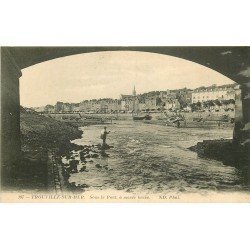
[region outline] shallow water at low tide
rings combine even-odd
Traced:
[[[199,158],[196,153],[187,148],[194,145],[199,141],[210,139],[232,138],[232,129],[224,128],[217,129],[179,128],[148,124],[142,122],[126,121],[116,121],[116,123],[107,125],[107,130],[111,131],[106,142],[113,147],[105,152],[109,157],[100,155],[96,159],[88,158],[86,163],[80,163],[78,167],[86,166],[86,171],[71,174],[69,181],[74,182],[78,185],[84,184],[89,186],[88,190],[103,190],[107,189],[122,190],[129,192],[158,193],[167,192],[205,192],[210,190],[217,191],[240,191],[245,189],[241,172],[235,167],[223,165],[220,161]],[[96,145],[101,143],[100,133],[104,126],[97,125],[81,128],[84,132],[82,138],[72,141],[79,145]],[[76,159],[79,159],[79,152],[74,152]]]

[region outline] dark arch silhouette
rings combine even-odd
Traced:
[[[19,68],[21,69],[46,61],[66,56],[84,53],[107,51],[128,51],[149,52],[172,56],[188,60],[202,65],[212,69],[226,76],[236,82],[240,84],[250,81],[250,75],[243,74],[250,66],[250,47],[5,47],[11,54]]]
[[[49,60],[71,55],[86,53],[105,51],[136,51],[156,53],[180,58],[200,64],[216,71],[231,79],[242,86],[242,96],[239,98],[243,108],[243,113],[242,122],[247,133],[243,133],[247,142],[248,140],[250,125],[250,47],[1,47],[1,136],[1,163],[6,166],[10,166],[17,161],[20,150],[20,110],[19,87],[19,79],[22,75],[21,70],[30,66]]]

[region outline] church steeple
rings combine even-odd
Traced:
[[[136,96],[136,93],[135,86],[134,84],[133,95],[134,96]]]

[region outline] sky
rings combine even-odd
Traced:
[[[64,57],[37,64],[22,70],[23,75],[20,79],[20,101],[22,106],[29,107],[35,107],[44,106],[50,104],[54,105],[57,101],[77,103],[87,99],[110,98],[120,98],[120,94],[132,94],[134,85],[138,94],[156,90],[178,89],[186,87],[192,89],[202,86],[209,86],[213,84],[221,85],[233,83],[233,81],[219,73],[213,70],[193,62],[178,58],[154,53],[126,51],[115,51],[111,52],[100,52],[88,53]]]

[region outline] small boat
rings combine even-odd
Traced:
[[[152,118],[152,116],[151,116],[147,114],[148,115],[140,116],[133,116],[133,120],[151,120]]]
[[[184,121],[185,122],[184,118],[183,117],[175,116],[171,116],[173,117],[169,117],[166,121],[166,125],[169,126],[175,126],[175,122],[177,125],[177,121],[178,122]]]

